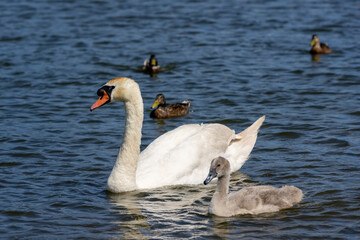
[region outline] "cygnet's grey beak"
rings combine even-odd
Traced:
[[[212,171],[211,169],[207,177],[204,182],[204,185],[207,185],[211,180],[217,176],[216,169],[212,169]]]

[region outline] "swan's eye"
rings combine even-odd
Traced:
[[[97,94],[100,98],[101,97],[104,95],[104,89],[100,88],[97,92]]]
[[[220,167],[222,165],[218,164],[217,167]]]
[[[107,96],[111,96],[111,94],[112,90],[116,87],[114,86],[110,86],[106,85],[102,87],[97,91],[97,95],[102,98],[104,96],[104,92],[105,92],[109,95]]]

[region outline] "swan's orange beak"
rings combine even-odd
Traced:
[[[106,91],[102,89],[101,94],[98,100],[91,106],[90,111],[94,111],[93,110],[102,106],[109,102],[110,102],[110,98]]]

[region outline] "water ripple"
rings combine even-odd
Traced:
[[[322,1],[305,0],[301,2],[267,1],[222,2],[214,1],[165,1],[158,2],[119,1],[63,1],[47,2],[5,1],[0,3],[2,30],[0,34],[1,99],[0,176],[0,193],[2,205],[0,212],[0,233],[3,238],[21,238],[158,239],[188,238],[197,239],[219,238],[224,239],[296,239],[300,236],[305,239],[355,239],[359,234],[360,209],[359,204],[359,125],[359,55],[355,39],[359,39],[358,20],[359,4],[355,1]],[[305,192],[305,199],[297,206],[277,213],[220,218],[206,213],[216,184],[205,186],[178,186],[119,194],[105,192],[107,178],[113,166],[122,138],[125,118],[122,104],[113,103],[91,114],[88,109],[96,99],[96,90],[110,79],[119,76],[128,76],[137,80],[143,93],[145,111],[142,150],[157,136],[183,124],[217,122],[239,131],[264,114],[267,118],[259,133],[256,145],[248,161],[231,179],[231,190],[236,191],[243,187],[264,184],[281,185],[294,184]],[[154,97],[162,91],[170,101],[192,100],[191,111],[187,117],[156,121],[148,117]],[[315,32],[334,49],[334,53],[313,58],[308,53],[311,36]],[[156,54],[165,71],[155,76],[145,75],[141,70],[142,63],[152,52]]]

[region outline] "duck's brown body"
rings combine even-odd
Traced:
[[[156,59],[155,55],[151,55],[150,58],[151,59],[147,59],[144,61],[143,70],[144,72],[151,73],[156,73],[161,71],[162,69],[158,63],[157,59]]]
[[[185,102],[187,103],[166,104],[159,105],[157,108],[150,113],[150,117],[152,118],[163,119],[172,117],[176,117],[185,115],[189,113],[190,102]]]
[[[152,118],[163,119],[171,117],[176,117],[185,115],[189,113],[190,101],[185,101],[181,103],[170,104],[166,104],[165,96],[162,94],[158,94],[156,97],[154,104],[153,103],[152,108],[156,108],[151,112],[150,117]]]
[[[321,43],[318,36],[317,35],[313,35],[311,45],[312,47],[310,51],[311,54],[322,54],[331,53],[332,51],[328,45],[324,43]]]
[[[163,69],[159,66],[151,66],[146,63],[145,64],[143,67],[143,71],[147,73],[156,73],[161,71]]]

